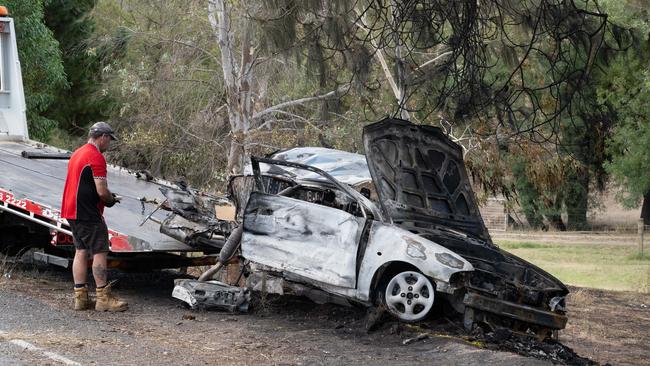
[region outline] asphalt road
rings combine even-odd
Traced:
[[[257,310],[250,314],[238,315],[216,312],[193,312],[180,307],[170,296],[173,278],[168,275],[121,275],[121,286],[116,292],[129,301],[131,310],[121,314],[101,313],[90,311],[76,312],[71,309],[71,288],[67,272],[16,273],[11,279],[0,283],[0,365],[190,365],[213,364],[279,364],[288,365],[315,364],[410,365],[415,364],[452,365],[547,365],[551,363],[504,352],[500,352],[479,348],[460,338],[429,331],[426,339],[404,345],[403,341],[421,333],[423,329],[415,329],[390,322],[371,333],[364,332],[365,310],[329,305],[317,305],[300,298],[281,298],[258,304]]]

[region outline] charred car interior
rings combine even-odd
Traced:
[[[465,167],[461,148],[436,127],[415,125],[403,120],[387,118],[364,128],[363,140],[366,156],[324,148],[296,148],[278,152],[264,158],[253,157],[244,175],[230,178],[229,197],[236,208],[232,222],[202,222],[190,235],[199,244],[220,247],[230,233],[236,237],[222,258],[222,262],[231,256],[235,247],[251,268],[249,287],[255,289],[256,276],[263,275],[267,290],[284,294],[290,287],[294,293],[310,295],[320,292],[322,301],[348,301],[371,306],[381,306],[401,321],[414,322],[427,318],[435,302],[445,301],[462,316],[464,326],[470,331],[474,326],[501,327],[546,338],[566,325],[565,304],[566,286],[545,271],[501,249],[493,243],[481,217]]]

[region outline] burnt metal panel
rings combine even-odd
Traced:
[[[244,215],[244,229],[241,246],[243,256],[251,261],[283,271],[290,272],[315,281],[340,287],[353,288],[356,283],[356,262],[357,250],[365,220],[338,209],[286,197],[254,192],[250,196]]]
[[[473,293],[468,293],[463,300],[464,304],[469,307],[503,316],[552,329],[563,329],[566,325],[568,319],[566,315],[544,310],[537,308],[497,299],[492,298]]]
[[[370,294],[373,277],[379,268],[390,262],[397,262],[410,263],[436,282],[440,290],[450,289],[448,285],[451,277],[454,273],[473,271],[473,266],[466,260],[440,244],[417,235],[394,225],[382,223],[375,221],[372,225],[369,236],[366,252],[360,267],[358,283],[359,296],[363,299],[367,298]],[[451,266],[442,262],[437,258],[435,254],[445,254],[461,264],[460,268]]]
[[[177,279],[171,296],[186,303],[193,309],[222,309],[231,312],[237,312],[242,313],[248,311],[250,299],[250,291],[245,288],[232,286],[216,281],[203,282],[195,280],[185,279]]]
[[[449,139],[439,128],[422,125],[416,125],[404,120],[387,118],[364,128],[363,140],[369,169],[374,181],[383,208],[395,223],[410,222],[422,225],[438,224],[461,231],[489,241],[490,237],[480,215],[464,164],[461,147]]]

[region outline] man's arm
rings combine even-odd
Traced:
[[[108,188],[108,184],[106,180],[107,179],[94,179],[95,184],[97,192],[101,200],[107,205],[112,205],[115,203],[115,199],[112,194]]]

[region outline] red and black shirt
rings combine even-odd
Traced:
[[[72,155],[68,164],[68,170],[63,195],[61,214],[61,218],[86,221],[102,221],[104,205],[99,196],[95,184],[94,179],[106,179],[107,170],[105,158],[95,145],[88,143],[77,149]]]

